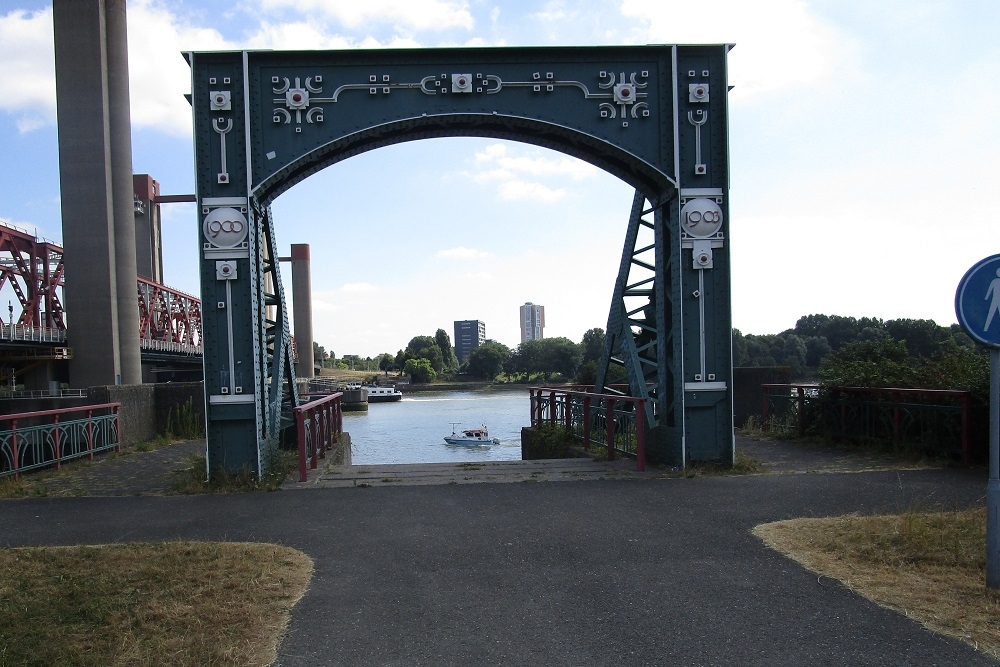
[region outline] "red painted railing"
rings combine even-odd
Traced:
[[[606,445],[608,460],[613,460],[616,452],[635,456],[638,471],[645,471],[646,411],[646,399],[621,395],[589,393],[583,385],[570,387],[529,387],[531,399],[531,427],[547,424],[551,426],[562,425],[569,432],[574,432],[582,441],[585,450],[589,450],[592,440],[592,429],[595,419],[604,421],[603,443]],[[632,409],[616,409],[616,405],[628,406]]]
[[[325,452],[333,447],[342,432],[342,392],[322,395],[322,397],[294,408],[294,412],[297,430],[297,439],[299,459],[299,482],[308,481],[308,470],[318,468],[318,458],[325,458]]]
[[[17,479],[21,472],[54,465],[58,470],[63,462],[85,456],[92,460],[95,453],[111,449],[120,451],[119,411],[121,402],[33,412],[0,415],[0,477],[12,475]]]

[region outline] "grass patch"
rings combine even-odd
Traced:
[[[187,440],[199,439],[204,437],[204,416],[193,408],[193,397],[188,397],[184,404],[169,409],[166,428],[166,434],[168,438]]]
[[[753,532],[769,546],[795,560],[811,571],[840,581],[850,589],[880,605],[903,613],[933,631],[962,640],[995,658],[1000,658],[1000,592],[985,587],[985,550],[986,510],[980,509],[941,513],[917,512],[887,516],[849,516],[833,518],[787,520],[758,526]]]
[[[522,432],[522,442],[525,447],[527,459],[556,459],[569,457],[570,448],[573,443],[573,435],[562,426],[541,425]]]
[[[106,666],[168,664],[176,666],[232,665],[269,665],[275,660],[278,643],[287,626],[290,610],[303,594],[313,571],[312,561],[298,550],[269,544],[178,542],[174,543],[9,549],[0,552],[0,666]]]
[[[695,461],[690,463],[682,470],[678,467],[671,467],[669,476],[681,478],[695,478],[711,476],[727,476],[760,474],[765,473],[767,469],[764,463],[737,450],[735,460],[732,466],[725,463],[710,461]]]
[[[211,481],[206,479],[206,460],[204,454],[194,454],[189,457],[189,467],[176,472],[172,487],[173,493],[189,495],[211,493],[234,493],[278,490],[293,471],[298,469],[298,452],[279,449],[275,456],[270,470],[263,476],[259,478],[248,469],[235,474],[219,470]]]
[[[766,420],[759,415],[752,415],[748,417],[744,426],[738,429],[745,437],[768,440],[786,440],[799,438],[797,417],[793,415],[782,419],[771,413]]]

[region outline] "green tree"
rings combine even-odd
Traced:
[[[407,358],[420,358],[427,359],[436,373],[440,372],[444,367],[444,358],[435,338],[428,336],[415,336],[409,342],[406,349],[406,354]]]
[[[383,353],[378,359],[378,368],[386,373],[390,367],[394,365],[394,356],[389,353]]]
[[[411,382],[417,384],[433,382],[437,378],[437,373],[433,368],[429,360],[422,358],[412,358],[406,361],[403,372],[411,377]]]
[[[897,319],[886,321],[885,326],[886,330],[894,339],[904,341],[910,354],[916,356],[931,358],[943,350],[945,345],[953,343],[954,339],[950,330],[937,324],[932,320]]]
[[[818,368],[825,357],[832,351],[829,343],[824,336],[809,336],[805,338],[806,350],[806,366],[813,368]]]
[[[438,328],[435,334],[435,341],[442,354],[443,364],[444,368],[449,369],[453,369],[457,368],[459,364],[448,334],[444,329]]]
[[[909,355],[905,343],[888,337],[873,340],[861,340],[846,344],[841,349],[830,354],[824,359],[819,370],[821,381],[825,386],[860,387],[892,387],[911,388],[919,386],[921,372],[919,360]]]
[[[471,351],[467,366],[469,374],[477,378],[493,380],[502,373],[505,364],[511,355],[511,350],[505,345],[495,342],[491,342],[475,348]]]
[[[581,362],[581,351],[579,346],[568,338],[562,337],[541,339],[541,357],[540,361],[541,371],[548,374],[557,373],[566,378],[574,377]]]
[[[604,352],[605,340],[605,331],[601,328],[593,328],[585,332],[580,344],[581,350],[581,363],[594,362],[599,362]]]
[[[749,362],[750,357],[748,351],[746,338],[739,329],[734,328],[732,331],[732,345],[733,363],[734,367],[747,367],[752,365]]]
[[[323,346],[314,341],[313,344],[313,349],[314,363],[319,365],[322,367],[327,357],[327,354]]]

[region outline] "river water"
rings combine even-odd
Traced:
[[[528,391],[524,387],[507,391],[493,390],[485,392],[455,391],[405,393],[400,402],[371,404],[367,413],[344,412],[343,429],[351,435],[352,464],[428,463],[433,462],[474,462],[488,460],[521,460],[520,429],[530,425],[530,404]],[[500,444],[473,446],[446,444],[442,438],[452,433],[452,422],[457,430],[487,426],[492,438],[500,438]]]

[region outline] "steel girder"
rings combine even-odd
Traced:
[[[140,342],[144,343],[151,342],[169,343],[181,351],[200,354],[202,333],[201,303],[197,298],[144,278],[138,277],[137,282]]]
[[[286,308],[276,268],[270,202],[298,182],[333,163],[382,146],[429,137],[474,136],[510,139],[544,146],[585,160],[629,182],[637,191],[609,320],[607,357],[602,365],[602,384],[613,355],[628,368],[631,392],[653,397],[647,418],[654,427],[653,458],[732,460],[731,371],[729,293],[726,45],[679,46],[190,53],[199,217],[208,432],[209,468],[261,472],[277,440],[281,401],[295,403],[293,379]],[[632,270],[648,272],[644,278],[629,277]]]
[[[65,332],[66,328],[63,308],[58,292],[63,287],[64,275],[63,250],[61,246],[39,239],[28,233],[5,224],[0,224],[0,289],[9,286],[20,304],[20,312],[12,324],[54,329]]]

